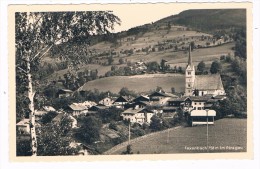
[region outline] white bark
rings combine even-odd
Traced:
[[[32,149],[32,156],[36,156],[37,154],[37,145],[35,125],[35,118],[34,101],[34,97],[35,93],[33,91],[32,82],[31,67],[29,59],[27,61],[27,70],[28,86],[28,97],[30,102],[29,105],[30,115],[29,113],[31,125],[30,128]]]

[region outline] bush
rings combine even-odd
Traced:
[[[114,130],[117,131],[118,130],[117,126],[115,122],[111,122],[109,125],[109,128]]]

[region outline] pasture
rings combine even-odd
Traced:
[[[169,130],[169,139],[167,143],[167,131],[160,132],[150,135],[146,136],[131,143],[133,152],[135,155],[138,151],[141,154],[158,154],[181,153],[207,153],[206,130],[207,132],[206,125],[200,125],[202,126],[188,127],[183,127]],[[209,138],[208,142],[209,146],[209,153],[224,152],[246,152],[247,148],[247,119],[224,118],[226,119],[217,120],[214,125],[209,125]],[[126,146],[118,146],[118,148],[113,147],[114,151],[107,151],[111,154],[120,154],[126,150]]]
[[[83,86],[78,89],[79,91],[84,90],[92,90],[97,89],[100,91],[110,91],[113,93],[118,93],[122,87],[126,87],[130,90],[141,93],[145,92],[149,92],[151,90],[155,90],[157,86],[159,86],[163,88],[166,92],[171,92],[171,88],[174,87],[176,92],[184,92],[184,87],[185,79],[184,75],[178,74],[144,74],[146,75],[125,76],[113,76],[99,79],[85,83]]]

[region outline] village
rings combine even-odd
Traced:
[[[142,126],[146,125],[149,127],[152,122],[154,116],[159,117],[159,123],[163,123],[163,118],[172,121],[182,121],[186,122],[178,125],[184,125],[191,126],[205,124],[213,124],[217,114],[213,107],[218,106],[218,103],[226,99],[226,94],[219,74],[207,75],[195,75],[195,69],[192,62],[191,49],[190,46],[189,53],[188,62],[185,73],[185,93],[182,95],[178,93],[172,93],[166,92],[161,89],[156,90],[147,95],[141,95],[134,97],[130,95],[121,95],[117,97],[111,96],[107,92],[107,96],[97,102],[86,100],[83,102],[75,102],[71,104],[62,106],[65,108],[57,110],[51,105],[45,105],[40,109],[35,111],[35,115],[36,125],[39,127],[44,124],[43,119],[50,118],[48,122],[59,124],[66,116],[70,121],[70,126],[73,130],[79,128],[78,119],[85,116],[95,116],[98,114],[112,113],[111,111],[117,110],[119,113],[116,121],[123,121],[127,123],[131,126],[137,125]],[[26,119],[26,118],[16,124],[18,136],[19,139],[24,135],[29,135],[31,128],[30,118]],[[116,131],[117,130],[113,120],[107,121],[104,125],[109,124],[109,132],[104,134],[113,139],[120,137]],[[70,97],[73,95],[73,91],[66,89],[60,89],[56,94],[56,98],[61,99]],[[82,146],[86,148],[75,154],[81,155],[88,155],[86,146]],[[74,141],[70,143],[70,146],[81,145],[86,145],[79,143],[76,138]]]

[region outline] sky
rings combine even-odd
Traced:
[[[113,6],[109,9],[116,15],[121,19],[121,25],[115,27],[115,32],[119,32],[125,30],[127,30],[133,27],[141,25],[148,23],[154,22],[163,18],[168,17],[168,16],[177,14],[186,9],[181,8],[177,8],[173,6],[175,5],[165,4],[159,4],[161,5],[155,4],[145,4],[147,5],[139,4],[135,4],[129,5],[119,5]]]

